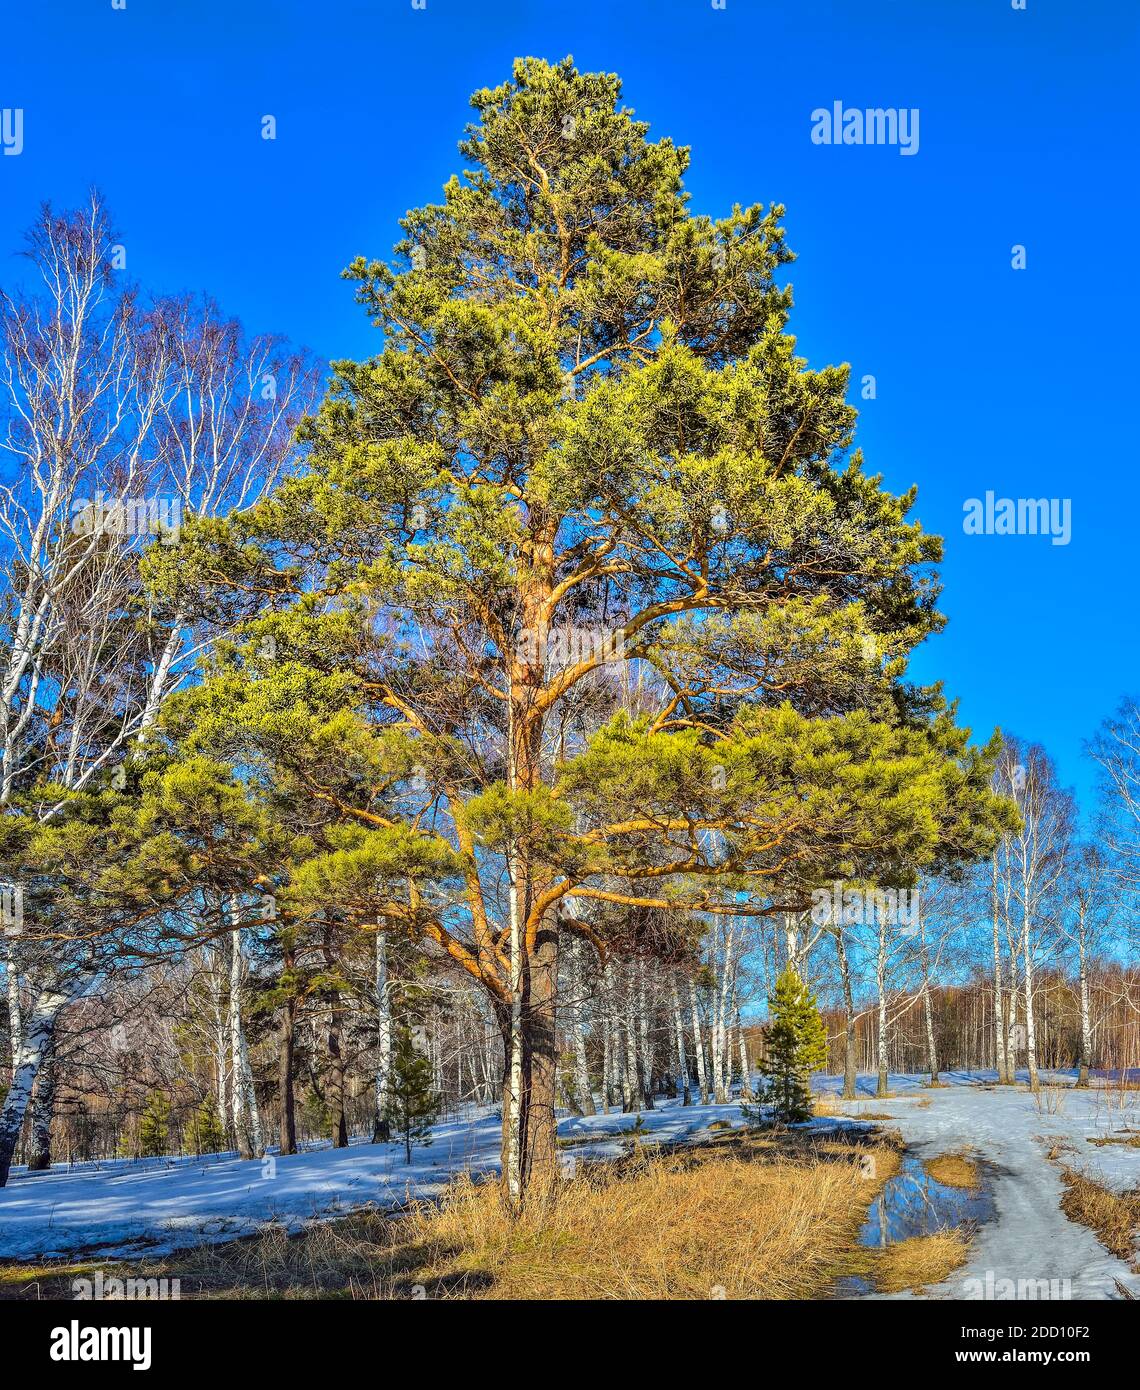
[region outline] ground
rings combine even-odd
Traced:
[[[838,1115],[811,1122],[816,1127],[872,1122],[900,1131],[916,1164],[952,1152],[978,1159],[993,1211],[979,1224],[964,1265],[946,1282],[924,1291],[933,1297],[958,1298],[1002,1280],[1069,1280],[1072,1298],[1119,1298],[1125,1288],[1140,1296],[1140,1280],[1126,1261],[1109,1253],[1089,1228],[1069,1220],[1061,1210],[1064,1168],[1084,1173],[1118,1193],[1140,1188],[1140,1147],[1130,1141],[1140,1129],[1140,1091],[1073,1090],[1070,1076],[1054,1076],[1038,1100],[1023,1087],[996,1088],[989,1073],[949,1073],[944,1088],[931,1088],[919,1077],[891,1076],[889,1099],[874,1099],[872,1078],[860,1077],[860,1099],[842,1103],[838,1078],[817,1078],[825,1107]],[[115,1161],[29,1175],[17,1169],[0,1196],[0,1258],[26,1260],[65,1256],[138,1256],[251,1234],[271,1222],[293,1229],[370,1205],[383,1208],[441,1193],[454,1173],[494,1173],[501,1128],[494,1114],[473,1112],[469,1118],[436,1125],[431,1146],[415,1149],[412,1165],[405,1165],[401,1146],[357,1142],[344,1151],[321,1147],[288,1158]],[[722,1127],[742,1125],[740,1104],[686,1108],[668,1100],[641,1117],[641,1130],[651,1141],[691,1143]],[[558,1131],[565,1166],[624,1153],[637,1116],[562,1117]]]
[[[1140,1091],[1072,1090],[1070,1076],[1051,1077],[1039,1103],[1026,1089],[993,1087],[988,1074],[945,1075],[946,1089],[928,1088],[922,1078],[891,1076],[892,1099],[842,1102],[842,1112],[855,1116],[870,1112],[900,1131],[909,1148],[919,1159],[962,1150],[984,1161],[992,1186],[995,1218],[980,1225],[970,1247],[966,1265],[948,1281],[925,1291],[929,1296],[964,1299],[979,1286],[967,1281],[1035,1280],[1069,1280],[1072,1299],[1121,1297],[1120,1284],[1140,1297],[1140,1278],[1121,1260],[1108,1253],[1091,1229],[1068,1220],[1061,1210],[1064,1167],[1081,1172],[1119,1193],[1140,1187],[1140,1148],[1126,1143],[1092,1143],[1088,1140],[1127,1139],[1140,1131]],[[838,1092],[841,1082],[825,1077],[825,1089]],[[862,1077],[860,1089],[873,1090],[873,1083]]]

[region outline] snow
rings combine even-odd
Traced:
[[[438,1197],[454,1174],[490,1175],[497,1171],[501,1123],[495,1113],[473,1110],[469,1117],[436,1125],[431,1146],[415,1148],[410,1166],[400,1144],[374,1145],[361,1138],[344,1151],[320,1146],[294,1156],[243,1161],[230,1154],[196,1160],[116,1161],[30,1175],[17,1168],[0,1196],[0,1256],[12,1259],[158,1254],[205,1241],[229,1240],[278,1222],[291,1230],[363,1207],[392,1208],[410,1199]],[[1140,1185],[1140,1149],[1087,1142],[1140,1129],[1140,1092],[1071,1089],[1072,1075],[1047,1075],[1048,1099],[1039,1106],[1025,1088],[996,1088],[993,1073],[945,1073],[945,1089],[930,1089],[922,1077],[891,1075],[889,1099],[874,1099],[874,1077],[860,1076],[858,1100],[838,1103],[845,1117],[886,1116],[920,1158],[967,1148],[991,1164],[997,1218],[978,1229],[966,1267],[930,1294],[962,1299],[968,1279],[1070,1279],[1072,1298],[1119,1298],[1116,1280],[1140,1294],[1140,1279],[1104,1249],[1091,1231],[1068,1221],[1060,1210],[1062,1162],[1122,1192]],[[707,1136],[713,1123],[742,1124],[740,1104],[682,1107],[677,1101],[659,1101],[656,1110],[642,1112],[642,1134],[665,1144],[690,1142]],[[617,1155],[627,1150],[621,1136],[638,1122],[634,1114],[560,1118],[563,1164]],[[839,1096],[841,1078],[818,1077],[818,1090]]]
[[[1090,1229],[1069,1221],[1059,1207],[1064,1190],[1060,1165],[1082,1172],[1121,1193],[1140,1186],[1140,1150],[1117,1144],[1095,1146],[1087,1140],[1140,1132],[1140,1093],[1072,1089],[1072,1073],[1043,1076],[1046,1097],[1040,1106],[1026,1089],[997,1087],[994,1073],[948,1073],[943,1076],[947,1089],[928,1088],[922,1078],[891,1075],[888,1085],[895,1098],[874,1100],[874,1078],[860,1077],[860,1100],[840,1103],[844,1114],[887,1116],[919,1159],[966,1149],[989,1162],[997,1219],[980,1227],[971,1245],[967,1264],[945,1283],[927,1291],[930,1297],[961,1299],[978,1288],[967,1281],[1006,1280],[1068,1280],[1072,1299],[1121,1298],[1117,1281],[1140,1296],[1140,1277],[1107,1252]],[[843,1084],[836,1078],[820,1078],[820,1089],[837,1093]]]
[[[245,1161],[230,1154],[195,1160],[108,1161],[32,1174],[14,1167],[8,1186],[0,1191],[0,1257],[22,1260],[61,1256],[162,1254],[184,1246],[250,1235],[274,1222],[291,1229],[369,1206],[392,1208],[412,1199],[439,1197],[454,1174],[490,1175],[498,1172],[501,1122],[497,1114],[484,1111],[467,1119],[435,1125],[430,1146],[414,1146],[412,1163],[407,1165],[402,1144],[375,1145],[361,1137],[339,1151],[323,1145],[296,1155]],[[637,1122],[634,1114],[560,1119],[559,1137],[573,1141],[562,1157],[566,1166],[584,1159],[612,1157],[628,1150],[618,1136]],[[706,1136],[715,1121],[742,1124],[740,1104],[687,1108],[662,1100],[659,1109],[643,1112],[643,1132],[668,1143]]]

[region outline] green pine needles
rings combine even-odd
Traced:
[[[811,1074],[827,1067],[829,1048],[827,1034],[814,997],[790,964],[777,979],[774,996],[769,1001],[771,1020],[765,1032],[766,1055],[761,1064],[762,1083],[760,1103],[772,1107],[776,1118],[785,1123],[802,1122],[812,1117]],[[759,1105],[752,1118],[758,1117]]]

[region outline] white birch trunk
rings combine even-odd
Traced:
[[[645,962],[639,962],[637,967],[638,987],[635,996],[635,1017],[639,1050],[641,1085],[646,1109],[654,1110],[653,1087],[652,1050],[650,1045],[648,1027],[648,996],[645,979]]]
[[[14,1070],[19,1053],[22,1033],[21,987],[15,942],[9,938],[7,949],[6,967],[7,999],[8,1005],[12,1063]]]
[[[391,1069],[392,1041],[392,1025],[387,958],[387,935],[379,929],[376,934],[375,955],[375,999],[377,1012],[378,1034],[377,1061],[375,1079],[375,1108],[373,1142],[387,1142],[390,1133],[387,1118],[389,1080]]]
[[[876,955],[876,983],[878,999],[878,1056],[877,1097],[885,1097],[888,1093],[888,1071],[887,1058],[888,1028],[886,990],[886,963],[887,959],[886,924],[882,915],[878,914],[878,937]]]
[[[998,926],[998,870],[997,851],[995,850],[992,863],[991,898],[994,999],[995,1058],[999,1084],[1009,1084],[1012,1080],[1012,1070],[1009,1054],[1002,985],[1002,970]]]
[[[231,1059],[231,1098],[233,1109],[233,1122],[242,1157],[261,1157],[264,1151],[260,1120],[249,1059],[247,1040],[242,1019],[243,963],[240,927],[234,927],[231,940],[229,1012]],[[236,904],[232,909],[232,916],[237,917]]]
[[[522,1084],[523,1062],[522,1003],[523,958],[522,954],[521,917],[518,889],[513,864],[513,853],[508,850],[507,863],[510,930],[510,983],[511,997],[507,1134],[507,1194],[510,1205],[515,1209],[521,1206],[523,1190],[522,1159]]]
[[[6,1184],[13,1156],[23,1123],[35,1081],[61,1009],[67,1001],[67,996],[52,987],[41,989],[37,994],[21,1040],[21,1046],[15,1061],[10,1085],[0,1112],[0,1188]]]
[[[1027,1063],[1031,1090],[1035,1092],[1039,1090],[1040,1082],[1037,1063],[1035,1013],[1033,993],[1033,972],[1032,949],[1029,915],[1027,911],[1023,916],[1022,945],[1023,957]]]
[[[690,975],[688,982],[688,989],[695,1056],[701,1105],[709,1104],[709,1093],[706,1063],[699,1011],[694,981]]]
[[[932,1085],[937,1085],[939,1080],[936,1046],[933,1025],[929,975],[929,966],[924,923],[920,917],[919,927],[920,953],[922,976],[922,992],[928,1066]]]
[[[742,1082],[742,1097],[747,1100],[753,1100],[753,1094],[750,1082],[750,1071],[746,1040],[743,1028],[739,1003],[735,1003],[735,1021]]]
[[[1083,913],[1079,925],[1078,950],[1080,1010],[1081,1054],[1078,1071],[1077,1086],[1088,1086],[1088,1076],[1092,1058],[1092,1043],[1089,1001],[1089,983],[1087,967],[1087,935]]]
[[[671,996],[678,1063],[679,1079],[682,1091],[682,1106],[690,1106],[692,1101],[689,1071],[686,1052],[684,1025],[681,1004],[675,973],[671,980]]]
[[[596,1113],[589,1074],[586,1047],[584,1016],[584,999],[586,987],[586,975],[583,959],[586,944],[579,939],[571,942],[570,956],[572,975],[570,1019],[575,1062],[577,1101],[583,1115],[592,1116]]]

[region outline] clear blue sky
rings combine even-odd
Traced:
[[[255,330],[280,330],[327,358],[369,355],[377,341],[337,273],[357,253],[386,257],[405,209],[433,199],[453,169],[470,91],[505,80],[515,56],[574,57],[580,67],[619,72],[627,100],[657,133],[693,147],[688,184],[696,210],[721,214],[735,202],[785,202],[800,348],[813,365],[842,361],[877,378],[877,400],[861,403],[860,437],[870,464],[900,489],[916,481],[923,524],[947,537],[943,607],[952,621],[915,664],[921,679],[943,678],[977,734],[999,725],[1047,744],[1069,784],[1090,788],[1080,745],[1125,692],[1140,690],[1133,556],[1140,509],[1140,469],[1132,427],[1137,389],[1138,21],[1136,0],[1030,0],[1024,13],[1002,0],[731,0],[719,11],[706,0],[429,0],[423,12],[401,0],[149,0],[42,0],[6,7],[0,65],[0,106],[25,109],[24,154],[0,159],[0,279],[39,200],[71,204],[94,182],[106,193],[128,248],[128,271],[149,289],[207,289]],[[1042,537],[965,537],[962,503],[989,490],[1003,496],[1072,498],[1072,542],[1063,548]],[[810,113],[839,99],[848,107],[918,107],[920,152],[812,145]],[[260,139],[261,116],[277,117],[277,141]],[[1027,247],[1027,270],[1010,269],[1013,244]]]

